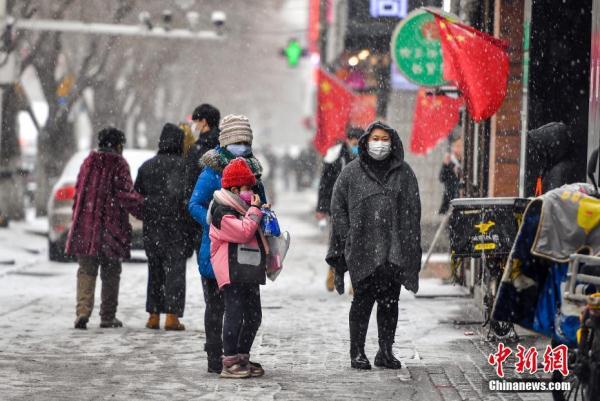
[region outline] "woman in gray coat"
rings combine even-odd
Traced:
[[[359,141],[359,157],[347,165],[336,182],[331,204],[332,234],[326,261],[336,268],[336,287],[339,293],[343,293],[343,276],[345,271],[349,272],[354,291],[354,295],[349,317],[351,350],[351,367],[359,369],[370,369],[371,365],[364,352],[365,341],[370,315],[376,301],[379,342],[379,350],[375,358],[375,365],[398,370],[402,365],[394,356],[392,350],[398,318],[398,303],[401,285],[415,294],[418,290],[418,276],[421,258],[421,244],[420,221],[421,209],[417,179],[411,168],[404,160],[403,145],[396,131],[382,122],[373,122]]]

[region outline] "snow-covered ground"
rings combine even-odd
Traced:
[[[492,400],[551,399],[550,395],[491,394],[484,391],[488,381],[495,374],[486,361],[491,346],[481,341],[476,327],[452,325],[454,319],[477,319],[471,299],[459,296],[462,289],[444,285],[437,279],[422,280],[420,294],[449,296],[418,298],[402,290],[395,351],[405,365],[400,371],[376,369],[366,372],[352,370],[349,365],[348,312],[352,296],[325,292],[324,288],[326,239],[312,218],[314,200],[309,192],[281,194],[276,209],[283,228],[291,231],[292,243],[285,269],[275,283],[268,282],[262,291],[263,323],[253,349],[253,359],[262,363],[268,373],[263,378],[229,382],[206,372],[203,319],[204,302],[195,260],[189,259],[187,273],[187,303],[183,321],[189,330],[182,332],[153,331],[144,328],[147,267],[145,263],[125,263],[123,268],[118,316],[126,326],[121,329],[100,329],[97,306],[86,331],[73,330],[75,299],[76,263],[49,263],[46,254],[46,240],[41,234],[43,221],[12,224],[10,229],[0,230],[0,261],[11,258],[15,263],[0,266],[0,400],[191,399],[238,400],[298,399],[435,400],[488,399]],[[377,330],[373,313],[366,349],[372,363],[377,347]]]

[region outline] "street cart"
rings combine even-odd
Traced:
[[[491,314],[494,301],[507,258],[510,253],[523,213],[529,199],[510,197],[499,197],[495,198],[463,198],[451,200],[450,231],[451,257],[454,276],[464,283],[465,269],[465,259],[479,259],[481,263],[478,275],[471,271],[474,291],[480,291],[484,316],[483,326],[488,328],[488,339],[505,337],[511,334],[516,338],[512,323],[493,320]]]
[[[598,400],[600,389],[600,269],[600,202],[596,189],[589,184],[579,183],[564,186],[546,193],[532,201],[527,208],[506,265],[492,311],[492,319],[510,322],[551,338],[553,347],[567,347],[569,375],[565,377],[559,372],[553,375],[553,381],[569,380],[573,383],[567,391],[553,391],[554,400]]]

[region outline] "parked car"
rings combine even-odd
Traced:
[[[80,167],[84,160],[88,155],[90,151],[80,151],[73,155],[65,167],[60,177],[54,186],[48,204],[48,220],[49,224],[48,247],[48,253],[50,261],[68,261],[69,259],[65,254],[65,246],[68,233],[70,228],[72,215],[72,209],[75,192],[75,186]],[[149,150],[129,149],[124,149],[123,156],[130,166],[133,182],[136,179],[138,170],[144,162],[154,156],[155,152]],[[130,215],[130,222],[132,226],[132,245],[133,249],[143,249],[142,230],[142,222]]]

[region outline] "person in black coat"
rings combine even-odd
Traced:
[[[190,198],[198,178],[202,170],[201,158],[206,152],[215,148],[219,145],[219,134],[220,110],[209,104],[202,104],[196,107],[192,114],[192,134],[199,138],[190,148],[185,159],[185,198],[187,203]],[[202,236],[202,226],[194,221],[190,215],[186,213],[188,225],[194,233],[192,239],[193,243],[192,248],[197,250]]]
[[[343,168],[355,158],[358,153],[358,140],[364,133],[364,129],[351,127],[347,131],[347,139],[329,148],[323,159],[323,164],[321,177],[318,190],[318,196],[316,212],[316,218],[320,221],[325,220],[329,217],[331,201],[334,185]],[[330,266],[326,281],[326,286],[329,291],[333,291],[334,287],[334,269]]]
[[[451,145],[450,151],[445,155],[439,176],[439,181],[443,184],[444,188],[442,203],[439,210],[439,214],[443,215],[449,211],[451,200],[459,197],[460,193],[462,169],[461,166],[463,143],[462,138],[455,138]]]
[[[574,146],[575,142],[574,135],[570,127],[562,122],[552,122],[527,132],[527,172],[530,176],[528,189],[536,189],[532,192],[537,196],[567,184],[579,182],[579,175],[577,153]],[[531,184],[531,179],[535,179],[535,185]]]
[[[373,306],[377,302],[377,318],[379,341],[379,350],[375,358],[375,365],[398,370],[402,365],[394,356],[392,351],[398,318],[398,303],[401,285],[415,294],[418,290],[418,278],[422,253],[420,224],[421,208],[417,179],[411,167],[405,162],[402,142],[394,129],[381,122],[373,122],[359,141],[359,157],[348,164],[341,173],[334,187],[331,205],[332,233],[326,261],[336,268],[336,289],[343,294],[343,273],[348,270],[355,293],[349,315],[351,367],[359,369],[370,369],[371,365],[365,354],[364,349],[369,320]]]
[[[143,225],[144,246],[148,259],[149,271],[146,309],[150,316],[146,327],[153,329],[159,329],[160,313],[166,313],[165,330],[185,330],[184,325],[179,322],[178,318],[183,316],[185,303],[186,283],[185,279],[186,259],[193,254],[192,243],[189,239],[190,233],[186,221],[184,185],[185,164],[182,157],[184,134],[182,130],[173,124],[167,123],[163,128],[160,138],[158,154],[144,163],[140,168],[134,187],[137,192],[144,196]]]

